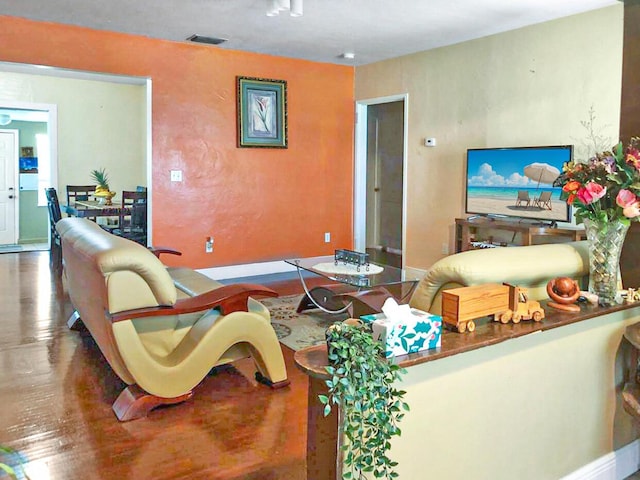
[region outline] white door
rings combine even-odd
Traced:
[[[4,130],[0,132],[0,244],[12,244],[16,243],[17,239],[16,218],[17,220],[17,155],[18,135],[17,131]]]

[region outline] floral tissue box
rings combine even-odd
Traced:
[[[383,313],[360,316],[364,322],[372,322],[373,338],[383,342],[385,349],[385,353],[387,357],[397,356],[440,347],[441,343],[442,317],[425,312],[411,307],[401,316],[392,321]]]

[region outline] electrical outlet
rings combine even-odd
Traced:
[[[324,242],[326,243],[330,243],[331,241],[331,233],[329,232],[325,232],[324,237]]]
[[[442,243],[442,254],[449,254],[449,247],[447,243]]]
[[[182,182],[182,170],[171,170],[170,178],[171,182]]]
[[[213,237],[207,237],[206,241],[205,242],[205,252],[208,253],[213,253],[214,239]]]

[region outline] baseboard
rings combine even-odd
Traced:
[[[295,267],[282,261],[275,261],[271,262],[267,262],[219,267],[214,267],[203,269],[198,269],[199,272],[207,276],[216,280],[220,280],[243,277],[247,277],[277,273],[295,271]]]
[[[35,238],[19,239],[18,242],[19,245],[31,244],[42,243],[47,243],[48,245],[49,239],[46,237],[42,238]]]
[[[639,470],[640,466],[640,439],[635,441],[615,451],[603,456],[562,478],[561,480],[622,480],[626,478]]]

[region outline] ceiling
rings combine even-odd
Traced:
[[[177,41],[183,41],[193,34],[223,38],[229,41],[215,47],[249,51],[337,64],[360,65],[469,40],[615,4],[615,0],[304,0],[304,14],[300,17],[290,17],[286,11],[275,17],[267,17],[267,0],[0,0],[0,14],[121,32]],[[340,55],[346,52],[355,53],[355,59],[345,59]]]

